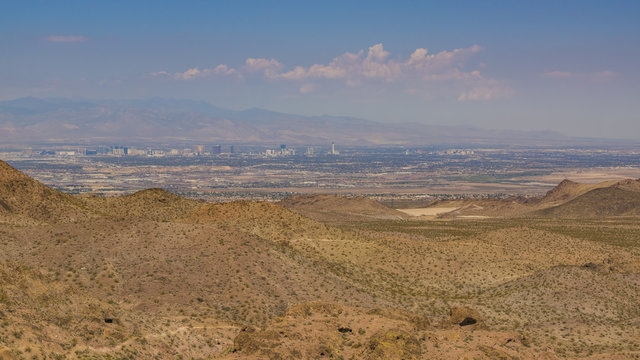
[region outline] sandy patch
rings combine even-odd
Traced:
[[[423,208],[401,209],[396,209],[402,212],[411,216],[436,216],[440,214],[447,213],[459,209],[458,207],[432,207],[428,208]]]

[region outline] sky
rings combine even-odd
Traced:
[[[551,130],[574,136],[638,139],[640,129],[640,1],[454,1],[86,1],[0,1],[0,101],[27,96],[102,99],[134,99],[161,97],[203,100],[217,106],[233,109],[259,108],[305,115],[345,115],[389,123],[413,122],[436,125],[462,125],[488,129]]]

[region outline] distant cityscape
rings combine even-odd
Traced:
[[[27,146],[19,149],[24,156],[46,156],[69,157],[85,156],[146,157],[186,157],[228,155],[239,155],[263,157],[288,157],[295,156],[314,157],[326,155],[333,156],[338,156],[342,154],[337,148],[336,144],[332,142],[329,149],[317,146],[303,146],[305,152],[299,152],[296,147],[292,147],[286,144],[282,144],[277,148],[271,148],[262,146],[264,150],[259,150],[260,145],[243,145],[240,150],[236,145],[193,145],[178,148],[174,147],[152,146],[144,147],[138,146],[108,145],[94,146],[75,146],[63,145],[59,147],[55,145]],[[461,156],[471,156],[476,154],[476,150],[463,148],[451,148],[439,150],[433,149],[428,150],[422,149],[402,149],[401,153],[405,155],[420,155]],[[13,151],[18,150],[13,147]]]
[[[62,149],[56,149],[55,146],[49,146],[45,149],[40,150],[26,149],[22,151],[27,155],[40,155],[44,156],[48,155],[68,157],[71,156],[146,156],[153,157],[176,156],[188,157],[197,156],[206,156],[230,154],[236,154],[251,155],[269,157],[292,156],[301,155],[311,157],[324,154],[336,156],[340,155],[340,151],[336,150],[336,146],[333,142],[328,151],[316,151],[316,147],[312,146],[307,146],[302,154],[297,151],[295,147],[291,147],[285,144],[281,144],[279,148],[267,148],[263,151],[238,151],[234,145],[194,145],[189,147],[177,148],[140,147],[116,145],[91,147],[77,147],[73,149],[66,146]]]
[[[0,149],[0,158],[46,184],[66,192],[116,195],[154,187],[158,187],[193,198],[220,201],[245,199],[273,201],[294,194],[327,193],[364,196],[381,201],[425,201],[473,196],[506,197],[516,195],[530,196],[542,194],[565,178],[594,182],[601,180],[602,174],[607,174],[607,178],[640,178],[640,150],[634,147],[616,148],[582,147],[578,148],[523,147],[431,146],[406,148],[402,146],[362,147],[335,144],[317,145],[212,144],[167,144],[70,145],[66,144],[40,144],[6,145]]]

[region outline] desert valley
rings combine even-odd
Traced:
[[[185,199],[157,188],[117,197],[102,197],[89,194],[71,195],[53,190],[2,162],[0,168],[0,356],[4,359],[123,359],[186,358],[325,359],[538,358],[635,358],[640,356],[640,229],[640,181],[631,179],[590,185],[564,181],[541,198],[437,200],[425,208],[399,211],[363,197],[324,195],[293,196],[276,203],[243,201],[214,203]]]
[[[150,1],[57,1],[2,1],[0,8],[0,360],[481,360],[640,359],[640,32],[640,0],[445,1],[334,0]]]

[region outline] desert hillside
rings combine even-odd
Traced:
[[[5,162],[0,160],[0,217],[5,218],[21,218],[47,222],[68,222],[93,217],[92,213],[83,207],[79,200],[71,196],[52,189],[16,170]]]
[[[563,204],[544,209],[534,213],[534,215],[557,218],[581,218],[585,219],[615,217],[618,216],[636,216],[640,215],[640,192],[624,190],[616,187],[608,187],[594,189]]]
[[[564,180],[541,197],[535,198],[514,197],[505,199],[473,199],[436,201],[422,211],[426,213],[430,211],[437,213],[440,218],[452,219],[477,218],[507,218],[536,217],[590,219],[601,219],[611,217],[634,217],[640,215],[640,180],[632,179],[607,181],[594,184],[582,184],[568,180]],[[444,209],[440,213],[437,209]]]
[[[380,219],[405,219],[409,217],[401,212],[385,206],[373,200],[362,197],[344,197],[332,195],[299,195],[289,197],[279,202],[278,204],[308,217],[323,221],[334,221],[341,222],[357,220]]]
[[[540,358],[633,358],[640,355],[640,250],[636,180],[630,180],[587,189],[566,182],[543,199],[512,199],[509,208],[492,199],[493,209],[529,209],[548,212],[505,217],[435,218],[397,216],[396,211],[365,199],[329,197],[293,197],[280,204],[244,201],[216,204],[188,200],[156,188],[120,197],[74,196],[54,191],[0,162],[0,197],[2,204],[0,226],[0,354],[7,359],[219,358],[448,359]],[[584,213],[594,212],[607,218],[584,219]],[[611,211],[602,212],[604,202]]]
[[[139,218],[157,221],[170,221],[185,215],[204,204],[196,201],[185,199],[161,189],[154,188],[136,192],[132,194],[118,197],[82,196],[80,198],[87,207],[104,216],[114,218]]]

